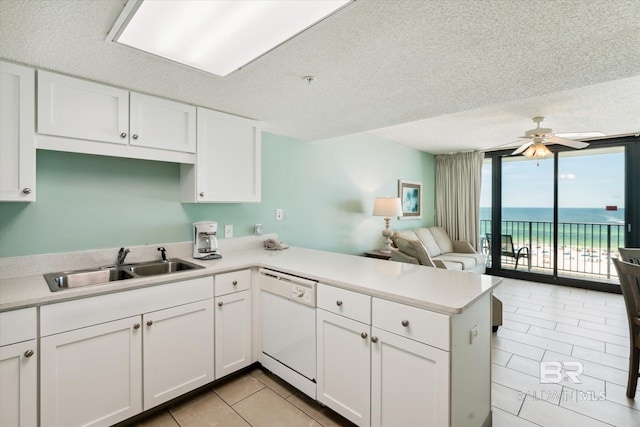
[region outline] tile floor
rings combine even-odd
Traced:
[[[625,398],[629,343],[624,303],[621,295],[507,279],[494,293],[503,301],[504,324],[492,339],[492,398],[494,427],[542,426],[547,427],[576,427],[601,426],[640,427],[640,391],[635,401]],[[272,426],[354,426],[329,409],[320,406],[277,378],[259,369],[254,369],[135,424],[141,427]],[[563,379],[556,383],[540,383],[541,362],[547,362],[547,378],[553,382],[557,376],[555,367],[565,363]]]

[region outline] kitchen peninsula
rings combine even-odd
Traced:
[[[150,409],[196,388],[207,385],[230,372],[219,363],[228,349],[246,348],[239,342],[225,342],[217,325],[244,323],[249,352],[234,370],[261,361],[260,288],[258,269],[265,268],[317,281],[329,297],[317,301],[318,400],[359,425],[392,425],[399,420],[420,420],[424,425],[491,426],[490,385],[490,294],[501,282],[500,278],[294,247],[281,251],[265,251],[258,237],[224,240],[221,245],[222,260],[202,261],[191,259],[191,244],[166,244],[169,255],[202,265],[203,269],[113,282],[51,292],[41,274],[111,263],[112,250],[0,259],[0,329],[3,349],[13,345],[21,347],[17,357],[24,358],[30,348],[29,362],[40,363],[40,390],[35,376],[25,375],[33,384],[21,384],[19,392],[32,397],[19,403],[36,405],[40,394],[40,425],[110,425]],[[121,399],[88,408],[68,397],[82,397],[83,391],[66,389],[55,375],[64,375],[61,345],[110,334],[123,336],[131,353],[124,356],[125,376],[98,377],[97,381],[123,381],[102,388],[103,395]],[[166,381],[161,372],[149,370],[157,360],[148,360],[152,348],[167,350],[173,346],[162,343],[162,319],[178,318],[185,313],[199,320],[186,336],[206,342],[202,354],[185,364],[197,368],[202,361],[202,372],[190,372],[177,366],[181,354],[165,356],[160,362],[173,363],[177,372],[193,379],[186,390],[151,393],[151,389]],[[367,366],[366,391],[349,388],[344,398],[331,393],[336,368],[331,363],[333,353],[339,355],[345,365]],[[249,318],[239,322],[221,322],[216,311],[228,306],[225,297],[243,294],[242,302],[250,306]],[[348,347],[332,348],[331,326],[349,322],[358,328],[353,352]],[[158,257],[155,246],[133,248],[129,262],[143,262]],[[4,337],[14,316],[31,331],[9,342]],[[365,301],[364,310],[350,312],[348,299],[343,295]],[[113,324],[113,332],[96,331]],[[71,396],[54,396],[55,392],[70,392]],[[112,363],[114,355],[101,358]],[[40,343],[40,354],[33,354]],[[156,375],[155,383],[146,381]],[[341,304],[336,307],[334,294]]]

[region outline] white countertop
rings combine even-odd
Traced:
[[[459,314],[477,299],[500,284],[503,280],[497,277],[439,269],[410,264],[301,248],[293,247],[282,251],[269,251],[259,248],[230,251],[223,254],[223,259],[204,261],[181,257],[186,260],[204,266],[204,269],[173,273],[167,275],[132,279],[52,292],[41,274],[0,280],[0,311],[47,304],[73,299],[138,288],[254,267],[264,267],[316,280],[320,282],[406,304],[447,314]]]

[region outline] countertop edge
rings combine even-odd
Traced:
[[[50,292],[44,278],[40,275],[11,279],[0,280],[0,293],[4,282],[18,282],[23,281],[37,287],[41,286],[47,289],[45,295],[2,303],[0,297],[0,312],[40,306],[73,300],[171,283],[245,269],[267,268],[291,274],[304,276],[322,283],[380,298],[448,315],[459,314],[488,292],[490,292],[502,283],[502,278],[493,277],[490,286],[483,290],[478,292],[461,306],[448,306],[409,296],[372,288],[354,283],[306,273],[267,261],[256,255],[256,249],[239,251],[235,254],[242,256],[246,252],[246,260],[233,262],[222,265],[213,261],[188,260],[204,267],[204,269],[175,273],[165,276],[158,277],[134,278],[123,281],[113,282],[98,285],[55,292]],[[310,250],[316,253],[325,253],[334,256],[349,256],[349,255]],[[370,261],[380,263],[387,263],[392,261],[370,259]],[[474,273],[458,273],[462,274],[476,274]]]

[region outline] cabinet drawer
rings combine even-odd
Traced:
[[[0,346],[3,346],[36,338],[37,330],[37,326],[36,307],[17,310],[0,313]]]
[[[319,284],[317,288],[317,307],[358,321],[368,325],[371,324],[371,297],[355,292],[334,287],[329,285]]]
[[[247,269],[228,273],[215,275],[215,297],[231,293],[250,289],[251,285],[251,271]]]
[[[445,315],[376,298],[373,298],[373,326],[447,351],[449,351],[450,345],[449,334],[450,328],[450,317]]]

